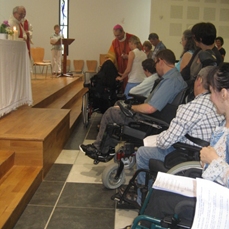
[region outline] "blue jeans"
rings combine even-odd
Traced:
[[[141,83],[130,83],[128,82],[125,88],[125,89],[124,93],[127,99],[132,98],[128,96],[130,90],[134,87],[140,84]]]
[[[174,149],[175,148],[171,147],[167,149],[163,149],[156,147],[147,147],[143,146],[139,148],[136,154],[136,158],[137,170],[142,169],[150,170],[149,169],[149,160],[151,159],[155,159],[159,160],[164,161],[166,155],[173,151]],[[138,174],[137,180],[138,184],[140,184],[144,185],[145,183],[145,174],[146,173],[142,172]],[[138,190],[138,194],[137,201],[140,206],[141,204],[141,192],[139,188]],[[151,180],[150,180],[148,186],[149,190],[152,186],[153,181]]]

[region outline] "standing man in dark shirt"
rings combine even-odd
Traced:
[[[163,42],[159,40],[159,36],[155,33],[151,33],[151,35],[150,33],[148,39],[150,42],[154,47],[154,49],[152,55],[152,56],[153,61],[157,53],[161,50],[166,49],[166,46],[162,43]]]

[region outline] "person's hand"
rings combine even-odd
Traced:
[[[122,81],[122,77],[121,76],[117,76],[116,79],[116,81]]]
[[[120,56],[124,59],[128,59],[128,54],[124,54],[124,53]]]
[[[116,81],[122,81],[123,80],[122,76],[123,74],[118,72],[119,75],[116,77]]]
[[[200,152],[200,158],[202,166],[206,163],[209,164],[215,159],[217,159],[219,157],[214,148],[210,146],[206,147],[203,147]]]

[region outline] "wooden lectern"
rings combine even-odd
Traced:
[[[67,63],[68,47],[75,39],[68,38],[64,39],[66,38],[62,39],[59,39],[55,44],[55,45],[59,45],[63,44],[64,46],[63,62],[63,67],[62,71],[61,76],[71,76],[67,74],[66,73],[66,65]]]

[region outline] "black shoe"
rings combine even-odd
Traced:
[[[96,159],[97,158],[99,153],[97,149],[93,144],[90,144],[86,145],[83,144],[79,145],[79,147],[80,151],[84,153],[86,155],[93,159]]]
[[[109,149],[108,153],[106,154],[101,154],[101,153],[93,144],[85,145],[81,144],[80,146],[79,144],[79,147],[81,151],[82,152],[87,156],[98,161],[99,162],[107,162],[109,161],[114,157],[115,153],[115,149],[113,148]]]

